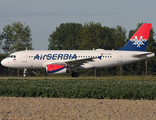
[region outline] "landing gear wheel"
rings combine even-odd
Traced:
[[[70,75],[73,77],[78,77],[80,75],[76,72],[74,72]]]

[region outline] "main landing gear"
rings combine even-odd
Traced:
[[[73,77],[78,77],[80,75],[76,72],[74,72],[70,75]]]

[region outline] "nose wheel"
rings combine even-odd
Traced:
[[[74,72],[70,75],[73,77],[78,77],[80,75],[76,72]]]
[[[27,69],[24,69],[23,73],[23,77],[26,77],[26,73]]]

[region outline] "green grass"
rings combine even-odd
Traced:
[[[136,79],[141,80],[156,80],[156,76],[139,76],[141,75],[137,76],[138,75],[133,76],[129,75],[131,76],[113,76],[99,77],[94,77],[90,76],[86,77],[88,76],[84,77],[79,77],[75,78],[66,76],[61,77],[63,76],[59,77],[60,76],[47,77],[35,77],[37,76],[31,77],[0,77],[0,79],[33,79],[31,80],[38,79],[109,79],[124,80],[132,80]]]
[[[146,76],[138,77],[137,76],[133,77],[127,76],[129,77],[109,77],[101,78],[91,77],[83,78],[85,77],[79,78],[73,78],[69,77],[61,78],[35,78],[37,77],[25,78],[16,77],[10,78],[5,78],[1,77],[0,80],[0,96],[22,97],[46,97],[53,98],[51,97],[60,98],[85,98],[106,99],[134,99],[132,100],[141,99],[146,99],[155,100],[156,98],[156,77],[144,77]]]

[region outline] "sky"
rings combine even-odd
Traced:
[[[0,0],[0,32],[3,32],[3,27],[9,24],[16,22],[21,22],[21,23],[29,26],[31,30],[32,34],[32,42],[34,50],[47,50],[49,43],[48,39],[50,34],[62,23],[67,23],[71,22],[84,24],[84,23],[93,21],[95,23],[99,22],[103,26],[107,26],[112,28],[118,26],[116,25],[120,25],[126,29],[128,35],[129,30],[136,29],[138,23],[144,22],[151,23],[155,33],[156,33],[156,14],[155,16],[156,8],[156,0]]]

